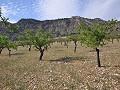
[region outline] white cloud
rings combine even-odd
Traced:
[[[120,10],[119,12],[120,6],[120,0],[34,0],[33,7],[33,9],[36,11],[31,13],[35,13],[34,17],[34,18],[38,19],[47,20],[45,19],[50,19],[65,18],[73,16],[80,16],[90,18],[101,18],[106,20],[110,19],[115,18],[119,20],[120,20]],[[4,4],[1,5],[2,11],[4,16],[9,18],[11,19],[10,22],[16,22],[15,18],[18,19],[18,18],[21,19],[23,17],[32,16],[28,9],[27,6],[29,4],[33,3],[31,2],[27,3],[27,5],[25,5],[24,6],[24,2],[20,3],[15,3],[10,1],[10,3]],[[37,18],[36,14],[37,12],[38,16]]]
[[[119,19],[120,15],[119,8],[120,10],[120,0],[91,0],[87,6],[84,12],[83,16],[90,18],[101,18],[106,20],[114,18]]]
[[[79,9],[80,4],[79,6],[79,0],[37,0],[37,5],[35,5],[36,12],[38,12],[41,17],[42,15],[42,19],[52,19],[61,18],[75,16],[80,14]]]
[[[7,5],[3,5],[1,6],[2,12],[2,14],[7,17],[9,17],[11,15],[15,16],[15,15],[19,12],[15,10],[14,11],[12,7],[8,7]]]
[[[2,15],[6,17],[7,18],[8,18],[12,15],[13,16],[15,16],[18,12],[12,9],[12,8],[5,5],[2,5],[1,7],[2,11]],[[8,21],[12,23],[16,23],[17,21],[13,19],[9,19]]]
[[[7,20],[11,23],[16,23],[17,21],[13,19],[12,19]]]
[[[12,24],[13,23],[17,22],[16,18],[18,18],[24,15],[25,15],[27,10],[26,11],[26,6],[21,5],[17,5],[16,3],[16,5],[12,3],[14,2],[9,2],[8,4],[3,4],[0,6],[2,10],[2,15],[6,17],[7,18],[9,18],[9,20]]]
[[[36,4],[34,5],[35,7],[36,12],[38,13],[40,18],[42,17],[42,19],[53,19],[66,17],[77,16],[77,15],[80,16],[90,18],[99,18],[107,20],[110,19],[115,18],[119,20],[120,14],[119,10],[120,6],[120,0],[36,0]]]

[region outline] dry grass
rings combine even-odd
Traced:
[[[69,43],[69,49],[64,46],[59,44],[60,43],[55,43],[49,50],[44,53],[43,61],[40,62],[38,61],[39,57],[39,51],[36,51],[33,47],[31,52],[28,51],[28,48],[24,47],[25,48],[19,46],[18,51],[12,50],[12,55],[9,59],[8,55],[8,51],[7,50],[3,50],[2,54],[0,56],[0,90],[120,90],[120,42],[116,42],[113,44],[110,43],[106,45],[102,48],[100,48],[100,53],[101,63],[103,67],[99,68],[97,67],[96,58],[96,53],[93,49],[85,47],[80,46],[80,44],[78,45],[76,54],[73,51],[74,47],[73,43]]]

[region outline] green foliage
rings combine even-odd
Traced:
[[[34,33],[31,31],[27,29],[26,31],[25,29],[25,41],[26,45],[32,45],[33,44],[32,40],[34,36]]]
[[[34,33],[31,31],[27,29],[26,29],[24,33],[25,34],[19,34],[18,33],[17,38],[19,42],[20,47],[22,44],[22,46],[27,45],[32,45],[33,44],[32,41],[33,36],[34,38]]]
[[[0,35],[0,48],[5,48],[8,43],[8,37],[5,35]]]
[[[19,26],[17,25],[9,25],[9,27],[8,28],[10,33],[13,33],[17,31],[18,29],[19,31]]]
[[[80,24],[77,28],[80,33],[80,39],[81,43],[85,44],[90,47],[94,48],[98,48],[97,47],[105,45],[104,41],[105,43],[105,39],[106,40],[110,39],[109,34],[111,33],[108,31],[111,31],[115,25],[116,20],[111,19],[113,20],[109,21],[108,22],[106,25],[99,24],[95,24],[91,26],[85,25],[87,24],[80,23]]]
[[[60,42],[61,43],[65,41],[65,39],[60,37],[58,38],[53,39],[57,42]]]
[[[43,60],[42,59],[44,53],[44,48],[46,47],[46,45],[48,45],[53,42],[53,39],[50,33],[44,32],[40,30],[41,31],[37,31],[37,32],[32,38],[32,42],[35,47],[39,50],[41,55],[40,56],[39,60]],[[43,49],[42,47],[43,47],[44,47]]]
[[[19,26],[18,25],[14,25],[10,24],[8,20],[10,19],[3,16],[2,15],[2,9],[0,7],[0,22],[1,22],[3,27],[4,27],[11,33],[12,33],[18,30],[19,28]]]
[[[10,27],[10,23],[8,22],[9,18],[7,18],[1,15],[0,17],[0,21],[2,24],[2,26],[6,28]]]
[[[74,41],[75,42],[79,41],[79,35],[78,34],[74,34],[72,35],[71,35],[67,37],[69,41]]]
[[[28,40],[32,39],[33,35],[34,37],[34,33],[28,29],[25,30],[25,35],[26,39],[30,39]]]
[[[26,40],[24,35],[20,34],[18,34],[17,37],[18,41],[18,45],[21,46],[21,45],[24,46],[26,44],[25,41]]]
[[[77,41],[79,41],[79,35],[78,34],[75,34],[71,35],[67,37],[69,41],[73,41],[75,45],[74,50],[75,53],[76,51],[77,45]]]
[[[24,35],[18,34],[17,37],[18,40],[21,41],[25,40],[25,39]]]
[[[85,24],[83,28],[83,29],[84,30],[80,29],[78,30],[83,30],[82,31],[80,31],[80,39],[81,43],[85,44],[90,47],[95,48],[100,47],[98,46],[103,46],[104,45],[104,41],[106,34],[107,34],[105,30],[105,26],[103,26],[99,24],[95,25],[90,26],[92,27],[88,27],[87,24],[85,28]]]
[[[113,31],[117,22],[117,20],[115,19],[111,19],[113,20],[109,20],[107,21],[106,30],[110,33]]]
[[[9,57],[10,55],[10,50],[11,52],[10,48],[17,49],[17,45],[18,46],[15,42],[11,41],[9,37],[6,35],[2,35],[1,33],[0,38],[0,54],[2,51],[2,49],[7,48],[9,51]],[[2,23],[2,27],[3,26],[8,30],[9,30],[10,33],[12,33],[16,31],[18,28],[19,30],[19,26],[17,25],[13,25],[8,22],[9,18],[7,18],[3,16],[2,15],[2,11],[0,7],[0,22]]]
[[[8,45],[7,43],[6,48],[10,48],[8,49],[12,48],[17,50],[18,44],[19,43],[15,42],[8,41]]]
[[[65,37],[61,37],[53,39],[57,42],[62,43],[60,44],[64,43],[68,43],[69,41],[69,39]]]
[[[108,20],[106,25],[106,29],[109,34],[107,37],[109,40],[109,41],[113,43],[113,41],[115,38],[118,42],[119,40],[119,35],[118,32],[117,34],[115,30],[119,27],[116,26],[117,20],[111,19],[113,20]]]
[[[94,24],[91,26],[87,26],[89,25],[84,24],[81,22],[79,26],[77,28],[80,34],[80,39],[81,43],[82,43],[88,46],[88,47],[92,47],[92,48],[96,49],[97,55],[97,59],[98,67],[101,67],[99,54],[99,50],[98,47],[105,45],[105,40],[109,40],[110,38],[110,32],[113,30],[116,23],[116,20],[111,19],[113,20],[107,22],[105,25],[99,24]]]
[[[34,37],[33,36],[32,41],[36,48],[39,49],[43,46],[44,46],[54,41],[53,40],[53,39],[51,35],[49,34],[51,33],[47,33],[39,31],[38,31]]]
[[[0,35],[0,47],[3,48],[10,48],[17,49],[18,44],[15,42],[10,41],[8,37],[5,35]]]

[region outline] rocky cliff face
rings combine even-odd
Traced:
[[[43,28],[47,33],[47,31],[51,32],[54,36],[55,37],[64,36],[68,34],[76,33],[77,32],[76,27],[80,22],[81,20],[85,23],[89,25],[93,24],[94,23],[104,23],[104,21],[98,18],[94,19],[89,19],[81,17],[76,16],[74,17],[61,19],[51,20],[40,21],[32,19],[22,19],[16,23],[20,26],[20,31],[24,30],[26,28],[33,30],[37,30],[39,28]]]
[[[77,16],[74,16],[70,18],[57,19],[55,20],[49,20],[41,21],[33,19],[22,19],[15,24],[19,25],[20,28],[15,34],[23,33],[25,29],[27,29],[35,31],[40,28],[44,29],[47,33],[48,31],[52,33],[54,37],[58,37],[63,36],[70,34],[76,33],[77,32],[76,27],[80,22],[81,21],[83,21],[85,24],[90,25],[96,23],[101,23],[105,24],[103,23],[107,21],[105,21],[100,19],[101,18],[90,19]],[[120,28],[120,22],[118,22],[117,25],[118,28]],[[117,30],[120,31],[120,29]]]

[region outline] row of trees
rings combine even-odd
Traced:
[[[90,26],[87,25],[81,21],[79,25],[78,24],[77,29],[79,33],[72,35],[67,36],[66,40],[60,38],[58,41],[62,43],[64,41],[66,46],[68,47],[68,43],[69,41],[73,41],[75,46],[74,48],[74,52],[76,52],[77,45],[77,41],[80,41],[81,44],[84,44],[88,46],[89,47],[91,47],[96,50],[97,54],[97,59],[98,67],[101,67],[99,53],[99,48],[100,46],[104,46],[106,43],[106,41],[110,41],[111,37],[111,32],[114,28],[117,21],[113,19],[103,24],[94,24]],[[24,35],[19,35],[17,36],[18,40],[16,43],[16,41],[12,41],[9,36],[0,34],[0,54],[4,48],[7,48],[9,52],[9,57],[11,52],[10,48],[18,49],[17,48],[17,46],[21,44],[22,45],[28,45],[29,47],[29,51],[31,51],[31,46],[33,45],[38,49],[40,53],[40,57],[39,60],[43,60],[42,59],[44,52],[44,48],[48,46],[49,44],[54,42],[55,41],[51,35],[50,33],[43,32],[45,31],[41,29],[39,30],[36,31],[38,32],[34,32],[29,30],[25,30]],[[12,27],[10,23],[8,21],[9,19],[2,16],[1,9],[0,10],[0,21],[4,27],[5,27],[12,33],[18,29],[20,28],[17,26]]]
[[[76,52],[77,44],[78,41],[80,41],[81,45],[85,45],[92,48],[96,50],[97,54],[97,59],[98,67],[101,67],[100,60],[99,51],[99,47],[103,47],[107,42],[112,40],[112,44],[113,43],[113,39],[117,39],[119,41],[120,36],[118,35],[112,35],[112,31],[119,28],[116,27],[115,29],[115,27],[117,22],[118,21],[113,19],[111,20],[110,20],[103,24],[94,24],[90,26],[86,24],[81,21],[80,23],[77,27],[77,29],[79,33],[77,34],[67,36],[66,40],[67,41],[61,40],[65,42],[65,43],[69,41],[73,41],[75,45],[74,50],[74,52]]]
[[[19,41],[14,41],[10,39],[9,35],[2,35],[4,34],[0,33],[0,55],[2,51],[4,48],[7,48],[9,52],[9,58],[11,54],[10,55],[11,49],[9,48],[17,49],[17,48],[20,44],[24,44],[29,46],[29,51],[31,50],[31,46],[34,45],[40,52],[40,56],[39,60],[42,60],[43,55],[44,51],[44,46],[54,41],[53,40],[53,39],[50,33],[45,33],[43,29],[42,31],[41,29],[35,33],[29,30],[26,30],[24,35],[19,35],[17,36],[18,40]],[[7,29],[5,30],[8,30],[11,34],[15,32],[14,31],[18,30],[19,28],[17,25],[13,26],[8,22],[9,19],[4,17],[3,15],[2,17],[1,7],[0,9],[0,22],[3,24],[1,25]]]

